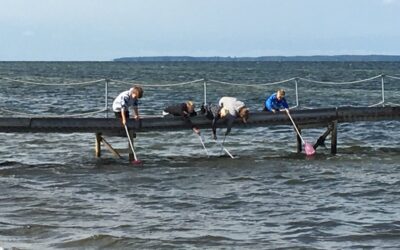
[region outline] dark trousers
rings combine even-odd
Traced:
[[[114,112],[116,118],[119,118],[122,122],[122,117],[121,112]],[[129,111],[125,111],[125,116],[128,120],[129,118]]]

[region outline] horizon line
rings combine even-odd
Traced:
[[[202,56],[180,55],[172,55],[140,56],[127,56],[104,60],[87,59],[79,60],[69,60],[65,59],[53,60],[0,60],[0,62],[116,62],[116,60],[126,59],[133,58],[165,58],[199,58],[203,59],[210,58],[238,59],[244,59],[273,58],[309,58],[328,57],[328,58],[341,57],[399,57],[400,60],[400,54],[339,54],[331,55],[317,54],[315,55],[278,55],[256,56],[216,56],[218,55],[212,56]]]

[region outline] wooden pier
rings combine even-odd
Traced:
[[[114,152],[111,146],[104,140],[104,136],[126,136],[124,129],[121,125],[119,120],[115,118],[61,118],[39,117],[32,118],[16,117],[0,117],[0,132],[7,133],[90,133],[96,134],[96,155],[100,156],[102,141],[114,154],[118,155],[118,152]],[[400,120],[400,107],[340,107],[338,108],[329,108],[302,110],[291,110],[292,116],[300,131],[309,128],[324,127],[328,130],[314,143],[314,149],[323,144],[328,135],[331,135],[331,154],[337,153],[337,130],[338,124],[362,121]],[[183,120],[179,117],[157,117],[145,117],[138,121],[130,119],[128,123],[128,127],[133,136],[137,133],[142,133],[150,131],[172,131],[189,129]],[[261,111],[251,112],[247,125],[237,121],[234,126],[247,127],[254,127],[280,125],[292,125],[290,120],[285,112],[273,113]],[[190,120],[200,128],[211,128],[211,121],[201,115],[191,118]],[[297,137],[297,150],[299,153],[302,149],[302,144],[298,135]],[[218,123],[218,127],[225,127],[224,123],[221,119]]]

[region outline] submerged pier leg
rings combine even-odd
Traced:
[[[102,138],[101,133],[97,132],[96,134],[95,147],[95,156],[97,157],[101,157],[101,144]]]
[[[319,137],[317,141],[313,146],[314,149],[316,149],[320,146],[326,147],[325,144],[326,137],[330,134],[331,134],[331,133],[333,129],[333,124],[329,124],[327,129],[322,136]]]
[[[297,143],[297,153],[301,153],[302,151],[302,141],[300,136],[296,133]],[[302,129],[298,128],[299,133],[301,134],[301,130]]]
[[[336,120],[332,122],[332,126],[331,139],[331,154],[335,155],[337,152],[337,120]]]
[[[119,158],[121,158],[121,156],[111,145],[111,144],[106,141],[104,137],[101,137],[101,140],[109,151],[114,155]]]

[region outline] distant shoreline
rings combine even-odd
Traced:
[[[341,62],[345,61],[352,62],[377,62],[381,61],[392,62],[400,62],[400,55],[335,55],[331,56],[317,55],[315,56],[272,56],[250,57],[222,57],[218,56],[212,57],[203,57],[181,56],[163,56],[129,57],[124,57],[113,59],[114,62],[292,62],[310,62],[314,61],[319,62]]]

